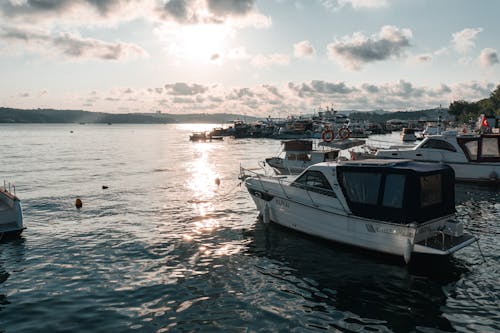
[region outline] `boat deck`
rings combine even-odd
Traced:
[[[447,251],[456,247],[466,242],[468,242],[475,238],[474,236],[466,234],[458,237],[448,235],[438,234],[437,235],[426,239],[416,243],[416,244],[427,247],[442,251]]]

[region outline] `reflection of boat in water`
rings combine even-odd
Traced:
[[[463,233],[463,227],[461,223],[453,219],[455,210],[454,187],[454,174],[452,169],[445,165],[396,160],[366,160],[335,163],[322,163],[311,166],[297,177],[252,175],[243,169],[241,177],[245,180],[245,184],[265,222],[271,221],[301,232],[338,242],[404,257],[405,261],[409,261],[413,253],[447,256],[476,241],[475,237]]]
[[[19,236],[24,229],[23,224],[23,218],[21,206],[21,203],[18,197],[3,186],[4,188],[0,187],[0,239],[4,237],[15,236]]]
[[[339,316],[334,325],[339,331],[356,332],[412,332],[417,327],[431,327],[447,332],[453,331],[453,327],[443,314],[442,307],[446,305],[448,292],[467,270],[459,259],[445,260],[432,260],[428,257],[415,258],[408,267],[401,266],[389,257],[378,253],[352,249],[338,244],[320,241],[316,238],[308,237],[275,224],[256,223],[250,230],[246,230],[244,234],[249,241],[247,251],[251,258],[257,256],[261,259],[257,265],[261,276],[265,277],[269,292],[274,297],[276,302],[288,302],[300,309],[309,308],[313,311],[301,313],[301,323],[311,322],[322,328],[332,324],[332,316]],[[323,319],[317,314],[327,314]],[[351,323],[356,323],[355,331]]]
[[[410,159],[420,161],[443,163],[450,165],[455,170],[455,176],[458,181],[465,181],[489,183],[500,183],[500,134],[485,134],[479,135],[469,134],[459,135],[455,132],[444,132],[441,134],[427,137],[415,147],[410,149],[387,149],[379,150],[375,155],[376,158],[391,158]]]

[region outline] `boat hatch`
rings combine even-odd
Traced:
[[[415,222],[418,223],[449,215],[454,213],[454,170],[446,165],[408,161],[403,161],[390,166],[373,164],[345,164],[337,167],[337,177],[352,213],[358,216],[404,224]]]

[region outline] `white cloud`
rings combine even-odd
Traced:
[[[378,34],[367,37],[360,32],[355,33],[351,36],[344,36],[341,41],[336,41],[327,45],[327,50],[329,57],[338,61],[349,69],[358,70],[365,64],[371,62],[386,60],[392,57],[400,57],[404,55],[405,49],[410,47],[410,41],[412,37],[412,32],[408,29],[402,29],[392,26],[384,26]]]
[[[480,28],[467,28],[460,31],[452,34],[452,44],[456,51],[460,53],[466,53],[475,47],[475,40],[477,36],[484,29]]]
[[[91,38],[85,38],[74,33],[66,32],[52,33],[40,30],[35,30],[21,29],[9,27],[0,27],[0,40],[6,41],[13,45],[22,45],[33,51],[44,53],[48,55],[56,54],[67,58],[81,60],[91,59],[112,60],[127,60],[137,58],[148,57],[147,52],[139,46],[131,43],[115,42],[113,43]]]
[[[285,66],[289,64],[290,63],[290,59],[288,55],[282,54],[275,54],[265,55],[259,54],[254,56],[253,56],[250,62],[252,66],[261,68],[268,67],[276,65]]]
[[[345,7],[350,7],[354,9],[372,9],[385,7],[389,5],[389,0],[320,0],[323,6],[328,9],[336,11],[341,9]]]
[[[479,58],[480,65],[483,67],[490,67],[494,65],[499,63],[499,59],[498,52],[494,49],[490,48],[486,48],[481,51]]]
[[[310,41],[306,40],[294,44],[294,56],[298,58],[309,57],[313,56],[316,52]]]

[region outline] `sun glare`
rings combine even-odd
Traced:
[[[221,56],[224,50],[225,43],[230,34],[230,29],[222,24],[220,25],[200,25],[178,26],[171,35],[171,43],[169,47],[170,53],[179,58],[184,58],[198,61],[209,62],[217,61]]]

